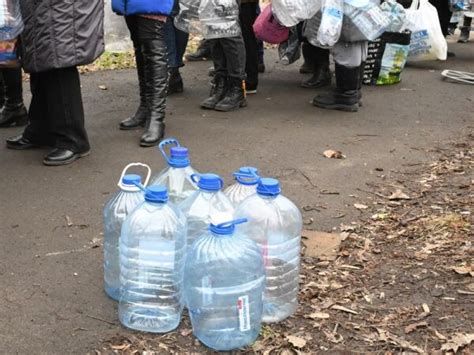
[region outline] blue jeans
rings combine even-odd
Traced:
[[[179,68],[184,66],[183,59],[184,54],[188,43],[189,34],[184,32],[180,30],[175,27],[173,22],[173,18],[169,17],[165,25],[165,37],[168,53],[168,68]]]

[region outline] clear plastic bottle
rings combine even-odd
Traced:
[[[220,214],[214,217],[209,229],[192,245],[187,257],[185,269],[185,296],[193,328],[194,335],[207,346],[218,351],[227,351],[243,347],[255,341],[259,334],[261,326],[263,306],[262,298],[265,285],[265,273],[262,256],[259,248],[256,243],[241,234],[238,226],[235,232],[235,225],[245,223],[245,219],[232,221],[232,215],[226,214]]]
[[[103,211],[104,225],[104,289],[108,296],[115,300],[119,301],[120,291],[119,242],[123,222],[130,212],[137,206],[144,201],[144,195],[141,189],[135,185],[141,184],[141,176],[133,174],[124,175],[131,166],[142,166],[148,168],[148,175],[145,180],[145,186],[148,182],[151,171],[148,165],[140,163],[132,163],[125,167],[120,178],[118,185],[120,189],[106,204]]]
[[[266,270],[266,288],[264,296],[264,307],[263,322],[278,322],[293,314],[297,307],[297,301],[299,277],[300,253],[300,245],[302,226],[302,216],[297,207],[288,199],[282,195],[278,180],[267,178],[261,178],[257,188],[257,194],[248,198],[239,205],[235,214],[235,219],[248,218],[248,223],[241,226],[241,232],[248,236],[260,246]]]
[[[134,210],[127,218],[123,226],[120,245],[121,293],[119,305],[119,320],[125,326],[135,330],[159,333],[169,332],[179,325],[184,304],[183,284],[186,243],[186,218],[174,205],[167,203],[168,197],[166,188],[162,186],[153,186],[146,189],[145,201]]]
[[[235,208],[246,198],[256,193],[256,189],[258,182],[258,170],[253,167],[241,167],[238,171],[233,174],[237,182],[227,188],[224,192],[233,204]]]
[[[228,213],[233,214],[234,208],[230,200],[224,194],[221,190],[223,186],[223,181],[218,175],[212,174],[196,174],[192,176],[192,180],[198,184],[199,190],[192,195],[178,206],[186,217],[188,230],[187,233],[187,240],[188,250],[192,243],[208,229],[211,216],[217,213]]]
[[[150,186],[162,185],[167,187],[169,195],[170,201],[175,204],[178,204],[183,201],[195,192],[198,188],[196,184],[191,180],[191,176],[197,173],[190,165],[188,148],[184,147],[181,147],[177,139],[171,138],[165,140],[160,143],[159,148],[168,165],[169,166],[152,178]],[[166,145],[170,145],[174,144],[177,146],[170,148],[170,157],[168,157],[164,149]]]

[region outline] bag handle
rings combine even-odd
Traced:
[[[151,168],[146,164],[138,162],[134,163],[131,163],[126,166],[123,170],[119,180],[118,184],[117,184],[119,188],[123,188],[122,181],[122,180],[126,173],[128,169],[134,166],[138,166],[143,167],[147,169],[147,173],[146,178],[144,182],[143,186],[147,186],[150,178],[151,176]]]
[[[418,10],[420,4],[420,0],[413,0],[411,5],[409,9],[412,10]]]

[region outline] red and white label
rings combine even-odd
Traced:
[[[239,319],[239,328],[241,332],[249,331],[251,327],[250,326],[250,314],[249,297],[247,296],[241,296],[240,298],[239,296],[237,303]]]

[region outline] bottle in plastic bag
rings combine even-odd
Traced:
[[[183,201],[199,189],[197,185],[192,181],[191,176],[197,173],[190,165],[188,148],[184,147],[181,147],[177,139],[171,138],[163,141],[159,144],[159,148],[168,165],[169,166],[152,178],[150,186],[161,185],[166,186],[168,190],[170,201],[173,203],[178,204]],[[170,156],[168,157],[164,149],[166,145],[170,145],[172,144],[177,145],[170,149]]]
[[[147,186],[151,171],[148,165],[140,163],[133,163],[126,166],[121,175],[118,185],[120,189],[108,202],[105,207],[103,212],[104,222],[104,289],[108,296],[115,300],[119,301],[120,291],[120,275],[119,252],[119,242],[123,223],[129,213],[135,209],[138,205],[144,201],[144,195],[141,189],[137,185],[141,184],[141,176],[133,174],[125,174],[130,167],[137,166],[141,166],[148,169],[148,174],[143,185]]]
[[[0,2],[0,41],[9,41],[15,39],[20,35],[24,28],[24,24],[22,18],[20,6],[20,1],[16,0],[4,0]]]
[[[240,227],[241,233],[248,236],[258,244],[263,255],[266,272],[266,288],[264,296],[264,305],[263,322],[278,322],[288,317],[294,313],[297,307],[300,257],[300,245],[302,226],[302,217],[297,207],[288,199],[282,195],[278,180],[267,178],[261,178],[257,188],[257,194],[248,198],[242,202],[235,212],[235,219],[248,218],[248,222]]]
[[[343,0],[323,0],[322,4],[321,23],[320,23],[317,35],[317,45],[322,48],[331,48],[338,42],[341,35],[342,27],[343,26],[344,2]]]
[[[120,244],[121,294],[119,305],[119,320],[124,326],[136,330],[157,333],[163,333],[171,331],[179,325],[184,304],[183,282],[186,245],[186,218],[174,205],[168,203],[168,195],[165,186],[150,186],[145,193],[145,201],[134,210],[127,218],[123,226]]]
[[[350,0],[344,2],[344,13],[363,35],[367,40],[372,41],[381,36],[390,25],[390,18],[381,8],[378,0]]]
[[[256,193],[257,186],[259,177],[258,176],[258,170],[253,167],[241,167],[238,171],[233,174],[237,182],[227,188],[224,192],[226,196],[230,199],[235,208],[246,198]]]
[[[192,176],[192,180],[198,184],[199,190],[192,195],[178,206],[187,218],[187,240],[188,250],[192,243],[207,230],[209,225],[211,216],[217,213],[228,213],[233,214],[234,208],[230,200],[224,194],[221,190],[223,186],[223,181],[218,175],[212,174],[196,174]]]
[[[245,223],[246,219],[232,220],[232,215],[224,214],[213,216],[209,230],[202,235],[192,246],[188,254],[185,269],[185,296],[193,328],[194,335],[207,346],[218,351],[227,351],[243,347],[255,341],[259,334],[261,326],[263,305],[262,298],[265,280],[265,273],[262,256],[259,247],[250,239],[242,235],[237,224]]]

